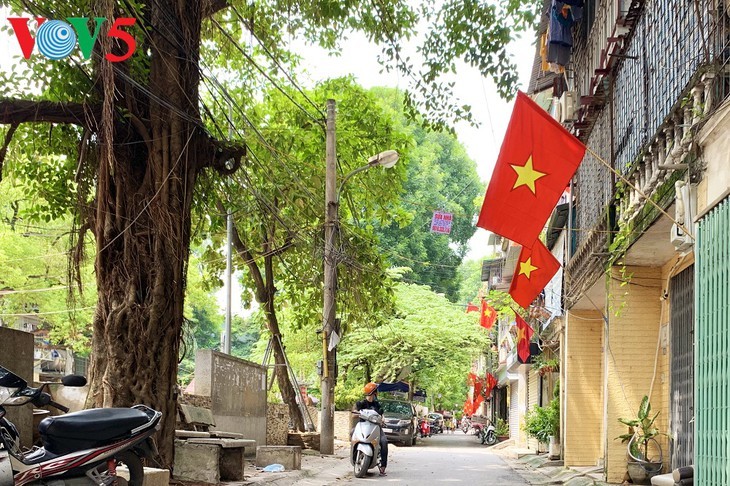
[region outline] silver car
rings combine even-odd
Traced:
[[[397,442],[407,446],[415,445],[417,433],[417,416],[414,407],[410,402],[386,399],[379,400],[383,411],[383,429],[389,442]]]

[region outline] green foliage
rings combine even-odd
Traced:
[[[545,352],[543,352],[538,355],[532,358],[532,368],[537,369],[539,374],[543,375],[550,372],[555,372],[559,371],[560,362],[558,357],[547,357]]]
[[[629,442],[629,453],[635,458],[639,460],[648,461],[649,443],[654,439],[661,434],[655,424],[655,422],[660,412],[652,416],[651,413],[651,406],[648,396],[644,396],[639,407],[635,418],[619,418],[618,421],[628,426],[629,432],[616,437],[624,442]]]
[[[91,276],[93,271],[93,265],[85,260],[81,267],[85,281],[93,284],[84,286],[82,295],[69,293],[69,286],[74,285],[67,273],[70,219],[67,214],[59,214],[59,220],[49,224],[34,217],[36,207],[49,207],[55,205],[13,177],[7,177],[0,184],[0,290],[0,321],[9,326],[16,326],[25,314],[36,315],[40,320],[41,327],[49,330],[52,344],[70,347],[77,354],[86,355],[89,350],[91,320],[96,299],[96,293]]]
[[[468,241],[477,229],[472,223],[479,209],[474,203],[476,196],[484,190],[476,171],[476,163],[468,157],[464,148],[452,134],[435,132],[408,120],[402,111],[402,94],[392,89],[379,88],[372,91],[387,104],[389,113],[400,130],[408,134],[413,146],[409,153],[406,179],[404,183],[400,211],[376,223],[375,228],[380,240],[380,247],[392,265],[410,267],[412,272],[404,277],[406,281],[430,286],[435,292],[444,293],[451,302],[458,302],[461,279],[458,272],[463,259],[468,249]],[[435,209],[453,213],[451,234],[445,235],[430,232],[430,223]]]
[[[524,429],[527,434],[542,443],[548,443],[550,436],[558,436],[560,428],[560,399],[556,397],[551,401],[547,407],[534,407],[526,414],[525,419]]]
[[[412,387],[426,389],[430,397],[434,397],[434,406],[450,408],[455,404],[462,402],[467,390],[466,375],[474,357],[491,345],[487,335],[474,321],[473,316],[464,313],[463,307],[450,304],[443,296],[436,294],[425,286],[403,283],[397,283],[396,288],[396,315],[385,319],[383,323],[372,322],[354,329],[342,343],[338,358],[345,375],[343,388],[353,391],[345,392],[349,397],[359,394],[363,385],[369,378],[374,381],[393,381],[401,379],[409,382]],[[341,408],[349,408],[349,404],[339,401]]]
[[[509,424],[505,420],[501,418],[497,418],[495,426],[495,435],[499,437],[510,436]]]

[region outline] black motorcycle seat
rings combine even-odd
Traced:
[[[39,431],[45,448],[52,453],[61,454],[105,444],[115,439],[129,436],[130,431],[149,422],[149,416],[140,410],[129,408],[100,408],[80,411],[59,416],[44,418],[39,425]]]

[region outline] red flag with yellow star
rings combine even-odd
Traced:
[[[531,249],[523,247],[521,251],[511,284],[509,292],[515,302],[524,308],[528,308],[535,299],[560,268],[560,264],[540,240],[537,240]]]
[[[486,380],[485,395],[490,396],[492,392],[492,391],[497,384],[498,382],[495,376],[491,373],[487,373],[486,378]]]
[[[513,111],[487,191],[480,213],[477,226],[498,234],[529,248],[534,244],[546,222],[580,163],[586,150],[585,146],[524,93],[518,92]]]
[[[527,362],[530,356],[530,342],[534,331],[519,314],[516,314],[517,338],[517,349],[519,358],[523,362]]]
[[[480,322],[481,326],[487,329],[491,329],[497,317],[496,310],[491,306],[484,300],[481,301]]]

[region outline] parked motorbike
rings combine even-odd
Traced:
[[[365,476],[368,470],[380,464],[380,425],[382,418],[378,413],[371,409],[363,409],[358,412],[359,416],[359,420],[354,429],[351,438],[351,454],[350,452],[351,463],[354,467],[354,473],[357,478],[361,478]]]
[[[482,444],[485,444],[490,446],[496,444],[498,440],[496,434],[496,429],[490,420],[486,427],[483,427],[480,433],[480,439]]]
[[[0,366],[0,444],[4,447],[0,452],[0,486],[44,485],[49,486],[99,486],[124,485],[141,486],[143,479],[142,458],[156,456],[156,448],[151,436],[160,426],[161,413],[143,405],[137,405],[131,408],[110,408],[85,410],[64,415],[45,418],[40,422],[39,429],[43,447],[35,447],[28,451],[21,451],[18,430],[6,417],[5,407],[32,404],[37,407],[52,406],[66,414],[68,408],[53,401],[45,383],[38,388],[29,387],[26,381]],[[66,386],[82,386],[87,383],[84,377],[71,375],[63,378],[62,383]],[[116,475],[116,467],[122,463],[128,468],[130,477],[128,482]]]

